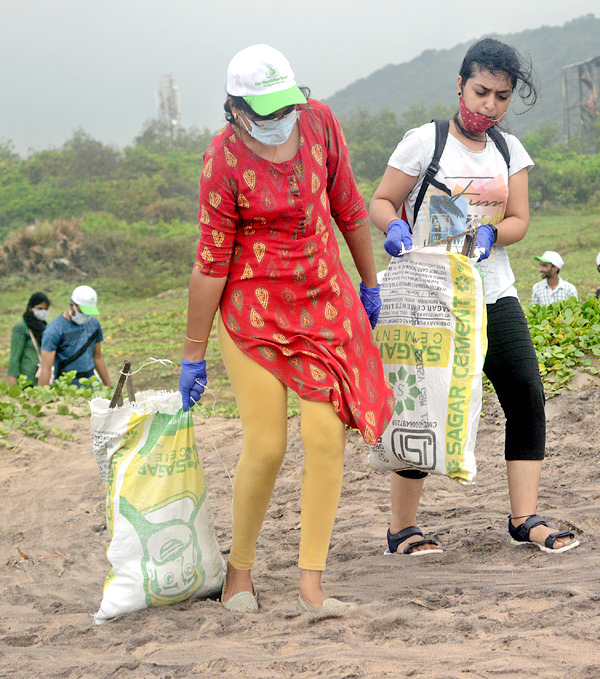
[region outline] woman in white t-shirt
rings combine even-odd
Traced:
[[[381,182],[371,201],[370,216],[375,225],[387,235],[384,247],[391,256],[400,256],[415,243],[430,242],[446,235],[463,231],[467,222],[481,221],[477,239],[485,288],[488,322],[488,349],[483,370],[495,388],[506,417],[505,452],[511,512],[508,527],[513,544],[533,544],[545,551],[557,553],[579,545],[572,531],[555,532],[536,513],[539,483],[545,449],[544,394],[536,356],[525,317],[518,299],[506,247],[524,238],[529,226],[528,172],[534,164],[517,138],[502,132],[500,140],[493,141],[490,135],[499,136],[495,128],[506,112],[516,87],[525,104],[535,104],[536,93],[530,73],[513,47],[487,37],[471,47],[464,58],[457,83],[460,110],[449,124],[449,132],[435,177],[417,214],[413,214],[425,173],[432,159],[435,143],[435,125],[430,123],[409,131],[393,153]],[[392,474],[391,489],[392,518],[388,532],[389,553],[422,554],[443,549],[434,540],[425,538],[416,524],[417,510],[426,472],[408,470]],[[412,229],[397,215],[403,203]],[[500,150],[506,146],[509,158]]]

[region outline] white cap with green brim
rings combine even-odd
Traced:
[[[89,286],[84,285],[82,286],[78,286],[73,292],[71,296],[71,301],[78,306],[83,313],[89,315],[99,315],[99,311],[97,307],[98,296],[95,290]]]
[[[306,99],[296,82],[294,74],[288,61],[279,51],[265,44],[257,44],[243,49],[234,56],[229,65],[227,75],[227,91],[229,95],[242,97],[255,112],[261,116],[268,115],[280,109],[293,105],[306,103]]]
[[[563,267],[564,263],[563,259],[557,252],[551,251],[545,251],[541,257],[535,255],[534,259],[546,263],[550,263],[554,266],[560,269]]]

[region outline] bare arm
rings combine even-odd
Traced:
[[[372,247],[370,231],[368,223],[365,224],[351,231],[344,232],[343,235],[353,258],[356,267],[363,283],[366,287],[373,288],[377,286],[377,275]]]
[[[528,173],[526,168],[523,169],[509,177],[508,184],[509,195],[504,218],[502,221],[497,224],[498,236],[496,244],[502,246],[507,246],[518,242],[526,235],[529,225]]]
[[[204,275],[194,267],[190,278],[188,304],[188,316],[186,336],[196,340],[208,340],[212,325],[226,283],[227,277],[216,277]],[[203,360],[205,355],[207,346],[207,342],[192,342],[186,338],[184,346],[183,358],[189,361],[194,362]]]
[[[38,381],[38,386],[45,386],[49,384],[51,376],[52,367],[54,363],[56,351],[48,351],[42,349],[41,354],[42,358],[41,369],[41,375]]]
[[[109,387],[111,386],[111,382],[110,378],[101,349],[101,343],[99,342],[94,345],[94,355],[93,353],[95,367],[104,385]]]
[[[398,217],[397,213],[406,199],[417,183],[419,177],[409,175],[388,165],[382,179],[371,200],[369,210],[370,217],[377,228],[386,233],[390,222]]]

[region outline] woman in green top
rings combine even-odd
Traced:
[[[24,375],[33,385],[37,385],[36,373],[40,362],[42,334],[46,326],[46,321],[50,304],[49,298],[43,292],[36,292],[30,298],[22,319],[13,328],[11,339],[11,347],[8,371],[8,385],[14,385],[20,375]]]

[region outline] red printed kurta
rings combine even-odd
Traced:
[[[306,400],[331,401],[341,421],[359,430],[367,443],[374,444],[390,419],[394,405],[393,394],[383,372],[380,356],[372,341],[369,320],[349,278],[340,263],[338,246],[331,224],[331,215],[344,233],[366,224],[368,216],[352,175],[347,147],[339,124],[326,105],[312,100],[299,113],[300,144],[297,155],[288,162],[272,163],[255,155],[236,135],[229,124],[214,139],[205,156],[200,189],[200,238],[196,266],[202,274],[220,277],[229,276],[219,305],[223,321],[234,342],[241,350]]]

